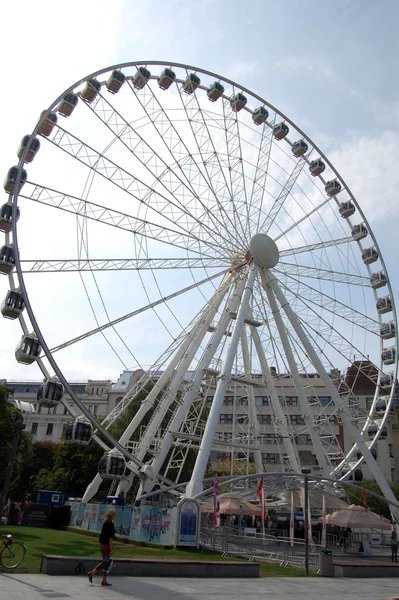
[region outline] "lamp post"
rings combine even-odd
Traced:
[[[26,428],[25,424],[14,420],[13,426],[14,432],[12,448],[10,454],[4,483],[0,503],[0,522],[1,522],[5,505],[6,505],[8,499],[8,495],[13,469],[14,464],[17,452],[18,445],[21,432]]]
[[[305,576],[309,575],[309,508],[308,501],[309,503],[308,494],[308,476],[311,472],[311,469],[307,468],[303,468],[302,473],[304,477],[304,531],[305,553]]]

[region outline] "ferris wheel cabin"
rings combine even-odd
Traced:
[[[31,364],[37,360],[40,356],[41,351],[41,347],[39,342],[35,334],[32,333],[27,335],[23,335],[19,343],[16,348],[15,353],[15,357],[18,362],[24,364]]]
[[[217,101],[224,93],[225,90],[223,85],[219,82],[215,82],[208,88],[207,93],[207,95],[210,101],[213,102]]]
[[[383,339],[390,339],[395,337],[396,333],[396,329],[394,321],[388,321],[390,322],[382,323],[380,329],[380,334]]]
[[[146,68],[142,66],[140,66],[135,74],[132,79],[132,83],[135,88],[138,89],[143,89],[148,82],[151,76],[151,75],[150,71]]]
[[[302,156],[307,152],[308,148],[308,144],[302,139],[295,142],[292,147],[292,152],[294,156],[298,158]]]
[[[200,79],[197,75],[193,73],[189,73],[186,78],[182,85],[183,89],[187,94],[193,94],[200,84]]]
[[[18,158],[21,158],[27,146],[29,146],[29,149],[25,158],[25,163],[31,163],[36,155],[40,148],[40,141],[36,138],[31,139],[31,135],[26,135],[23,137],[17,152]]]
[[[377,300],[376,307],[379,314],[384,314],[389,312],[392,311],[392,302],[390,296],[388,295],[389,296],[382,297]]]
[[[371,286],[373,289],[377,289],[383,287],[387,284],[387,278],[384,272],[385,271],[378,271],[380,272],[373,273],[370,278],[370,282]]]
[[[320,158],[311,162],[309,166],[309,171],[312,176],[317,176],[321,174],[325,169],[325,164]]]
[[[390,400],[389,396],[383,396],[385,397],[380,397],[377,401],[375,407],[375,412],[378,414],[384,413],[386,412],[389,405]],[[392,412],[394,407],[390,407],[390,412]]]
[[[60,114],[66,117],[70,116],[76,107],[78,103],[78,96],[72,93],[67,93],[64,97],[59,104],[57,109]]]
[[[92,438],[93,433],[93,429],[91,423],[82,417],[79,417],[67,425],[65,433],[65,442],[68,444],[73,444],[85,446],[89,444]]]
[[[289,133],[289,129],[287,125],[283,122],[277,124],[274,128],[273,134],[275,139],[280,140],[284,139],[288,134]]]
[[[167,68],[163,70],[161,74],[158,78],[158,83],[159,87],[163,90],[167,90],[172,84],[175,80],[176,79],[176,75],[174,71],[169,68]]]
[[[362,259],[365,264],[368,265],[372,263],[377,261],[379,257],[378,253],[374,247],[372,247],[365,249],[362,253]]]
[[[50,112],[43,121],[40,126],[38,132],[40,134],[47,137],[51,134],[58,120],[57,115]],[[40,120],[41,119],[46,115],[47,111],[43,110],[40,116]]]
[[[18,174],[18,168],[19,167],[15,166],[10,168],[8,172],[5,180],[3,186],[6,192],[10,194],[14,194],[15,186],[17,180]],[[20,191],[27,179],[27,173],[23,168],[21,174],[18,192]]]
[[[241,92],[236,94],[230,99],[230,105],[232,110],[236,112],[238,112],[244,108],[247,103],[247,99],[245,95]]]
[[[1,306],[1,313],[3,317],[10,319],[16,319],[25,307],[23,296],[18,290],[9,290]]]
[[[12,244],[5,244],[0,250],[0,273],[9,274],[15,268],[15,263],[14,248]]]
[[[368,231],[366,227],[362,224],[358,224],[353,227],[351,233],[352,237],[355,241],[359,241],[363,239],[368,235]]]
[[[379,434],[380,439],[386,439],[387,435],[387,429],[386,425],[383,425],[380,430],[380,426],[376,423],[372,423],[374,424],[369,425],[367,432],[370,438],[374,438],[377,434],[378,431],[380,431],[380,436]]]
[[[267,119],[269,115],[268,111],[267,110],[264,106],[261,106],[254,110],[254,111],[252,115],[252,119],[253,121],[256,125],[260,125],[264,123]]]
[[[99,462],[98,468],[98,472],[101,478],[107,480],[120,479],[124,476],[126,468],[126,464],[125,459],[119,452],[113,451],[105,453]]]
[[[384,365],[387,365],[394,364],[396,360],[396,350],[395,346],[392,346],[392,347],[384,349],[381,354],[381,358]]]
[[[64,393],[64,388],[62,384],[55,378],[50,378],[43,383],[39,388],[37,394],[37,400],[39,405],[45,407],[51,408],[57,406],[61,401],[63,397]]]
[[[335,179],[327,182],[325,186],[325,191],[327,195],[327,196],[332,197],[339,193],[341,191],[342,187],[340,183],[337,179]]]
[[[86,83],[85,87],[82,92],[81,94],[83,99],[90,103],[94,101],[101,89],[101,83],[96,79],[94,78],[90,78]]]
[[[339,208],[339,212],[342,218],[348,218],[354,214],[356,210],[356,209],[353,203],[349,201],[341,203],[341,204]]]
[[[389,389],[392,387],[394,379],[393,373],[388,373],[390,374],[382,374],[380,378],[379,384],[381,389]]]
[[[1,207],[0,212],[0,231],[7,233],[11,232],[12,226],[12,203],[8,202]],[[17,220],[19,219],[20,213],[18,206],[17,209]]]
[[[375,460],[377,459],[377,450],[374,448],[370,448],[370,452]],[[358,448],[356,455],[356,456],[359,461],[362,457],[363,456],[360,450]]]
[[[116,70],[114,70],[107,81],[106,86],[108,91],[113,94],[116,94],[120,89],[124,83],[126,78],[124,74],[120,71]]]

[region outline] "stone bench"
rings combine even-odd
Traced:
[[[259,578],[259,563],[251,562],[215,561],[185,561],[121,558],[115,558],[111,572],[112,576],[166,577],[205,578]],[[42,555],[41,572],[50,575],[85,575],[99,563],[99,557],[84,557],[49,555]]]
[[[399,577],[399,564],[385,563],[387,564],[369,563],[339,563],[334,561],[334,577],[364,578],[393,577]]]

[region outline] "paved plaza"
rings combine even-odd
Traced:
[[[389,578],[379,579],[356,579],[300,578],[219,579],[183,579],[153,578],[149,579],[118,577],[111,578],[113,586],[109,588],[101,587],[99,578],[94,585],[90,585],[86,578],[74,576],[52,576],[37,574],[28,574],[0,573],[0,600],[99,600],[103,599],[130,600],[241,600],[246,597],[252,600],[267,598],[275,600],[375,600],[399,597],[398,591],[398,579]]]

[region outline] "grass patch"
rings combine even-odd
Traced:
[[[27,547],[27,552],[21,567],[31,572],[39,572],[43,554],[48,554],[70,556],[99,556],[98,534],[91,536],[73,532],[31,527],[1,525],[0,533],[10,533],[18,540],[24,541]],[[115,542],[115,558],[128,558],[166,560],[181,560],[226,561],[243,560],[238,558],[222,558],[220,554],[215,552],[203,552],[193,549],[180,549],[158,546],[154,547],[150,545],[141,546],[119,542]],[[284,567],[271,563],[260,563],[260,572],[262,576],[292,577],[305,575],[303,569],[291,567]]]

